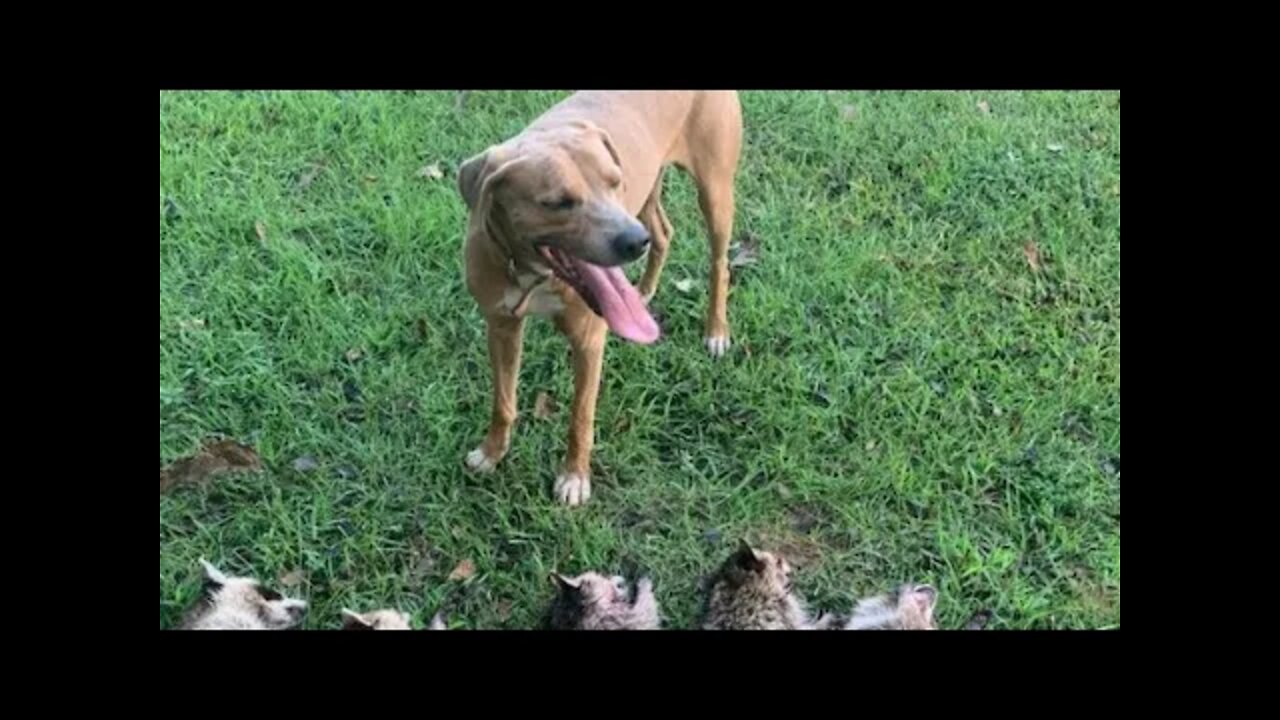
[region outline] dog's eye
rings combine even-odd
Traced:
[[[541,201],[544,208],[555,210],[569,210],[573,208],[577,205],[577,201],[574,197],[565,196],[557,199]]]

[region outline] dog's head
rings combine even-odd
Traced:
[[[613,330],[626,339],[648,344],[658,337],[658,328],[639,295],[619,267],[644,255],[651,237],[643,225],[623,205],[624,175],[620,157],[607,131],[584,121],[563,128],[529,133],[508,144],[495,146],[464,162],[458,172],[459,189],[472,214],[472,223],[478,223],[506,255],[522,267],[549,271],[574,288],[592,310],[604,318]]]

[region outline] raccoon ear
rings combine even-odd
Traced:
[[[750,546],[745,540],[741,540],[737,551],[735,555],[735,562],[741,569],[753,572],[758,572],[764,569],[765,564],[755,549]]]
[[[343,623],[342,630],[373,630],[373,626],[369,623],[359,614],[345,608],[342,609]]]
[[[576,579],[566,577],[558,573],[552,573],[552,577],[560,589],[573,590],[575,591],[580,589],[581,581]]]
[[[197,560],[202,567],[204,575],[204,590],[207,592],[215,592],[227,583],[228,579],[222,572],[202,557]]]

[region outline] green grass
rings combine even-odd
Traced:
[[[162,466],[220,433],[255,445],[266,471],[223,477],[160,497],[160,626],[170,627],[199,590],[197,556],[264,579],[303,569],[307,580],[294,590],[314,604],[306,627],[337,627],[340,608],[401,607],[422,624],[440,606],[460,628],[520,628],[534,625],[552,592],[550,570],[650,571],[671,626],[690,627],[700,608],[699,582],[744,536],[793,556],[799,589],[817,606],[844,612],[857,597],[908,579],[938,584],[940,622],[955,627],[980,608],[994,609],[998,628],[1095,628],[1120,623],[1120,114],[1118,93],[743,92],[746,140],[738,183],[737,230],[760,237],[761,261],[737,273],[728,306],[736,345],[725,360],[713,363],[700,345],[708,274],[706,240],[690,181],[669,172],[665,201],[677,234],[655,306],[668,332],[661,344],[645,348],[610,340],[598,411],[593,500],[582,510],[557,507],[548,490],[565,445],[565,410],[549,421],[533,418],[535,396],[546,391],[567,405],[572,383],[566,344],[544,320],[529,323],[513,449],[494,476],[470,477],[461,459],[483,436],[490,399],[482,320],[461,279],[461,238],[466,216],[453,179],[459,161],[518,131],[563,93],[474,92],[459,111],[453,93],[342,93],[162,93],[160,99],[160,459]],[[477,573],[465,582],[447,581],[452,567],[471,558]],[[1022,248],[1037,242],[1046,269],[1033,273]],[[418,177],[420,167],[439,162],[444,179]],[[297,473],[293,460],[315,457],[317,469]],[[683,278],[697,283],[688,295],[674,287]]]

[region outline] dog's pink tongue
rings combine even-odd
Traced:
[[[595,296],[603,316],[612,331],[625,339],[642,344],[653,343],[660,335],[660,328],[647,309],[643,300],[619,267],[603,267],[570,257],[584,283]]]

